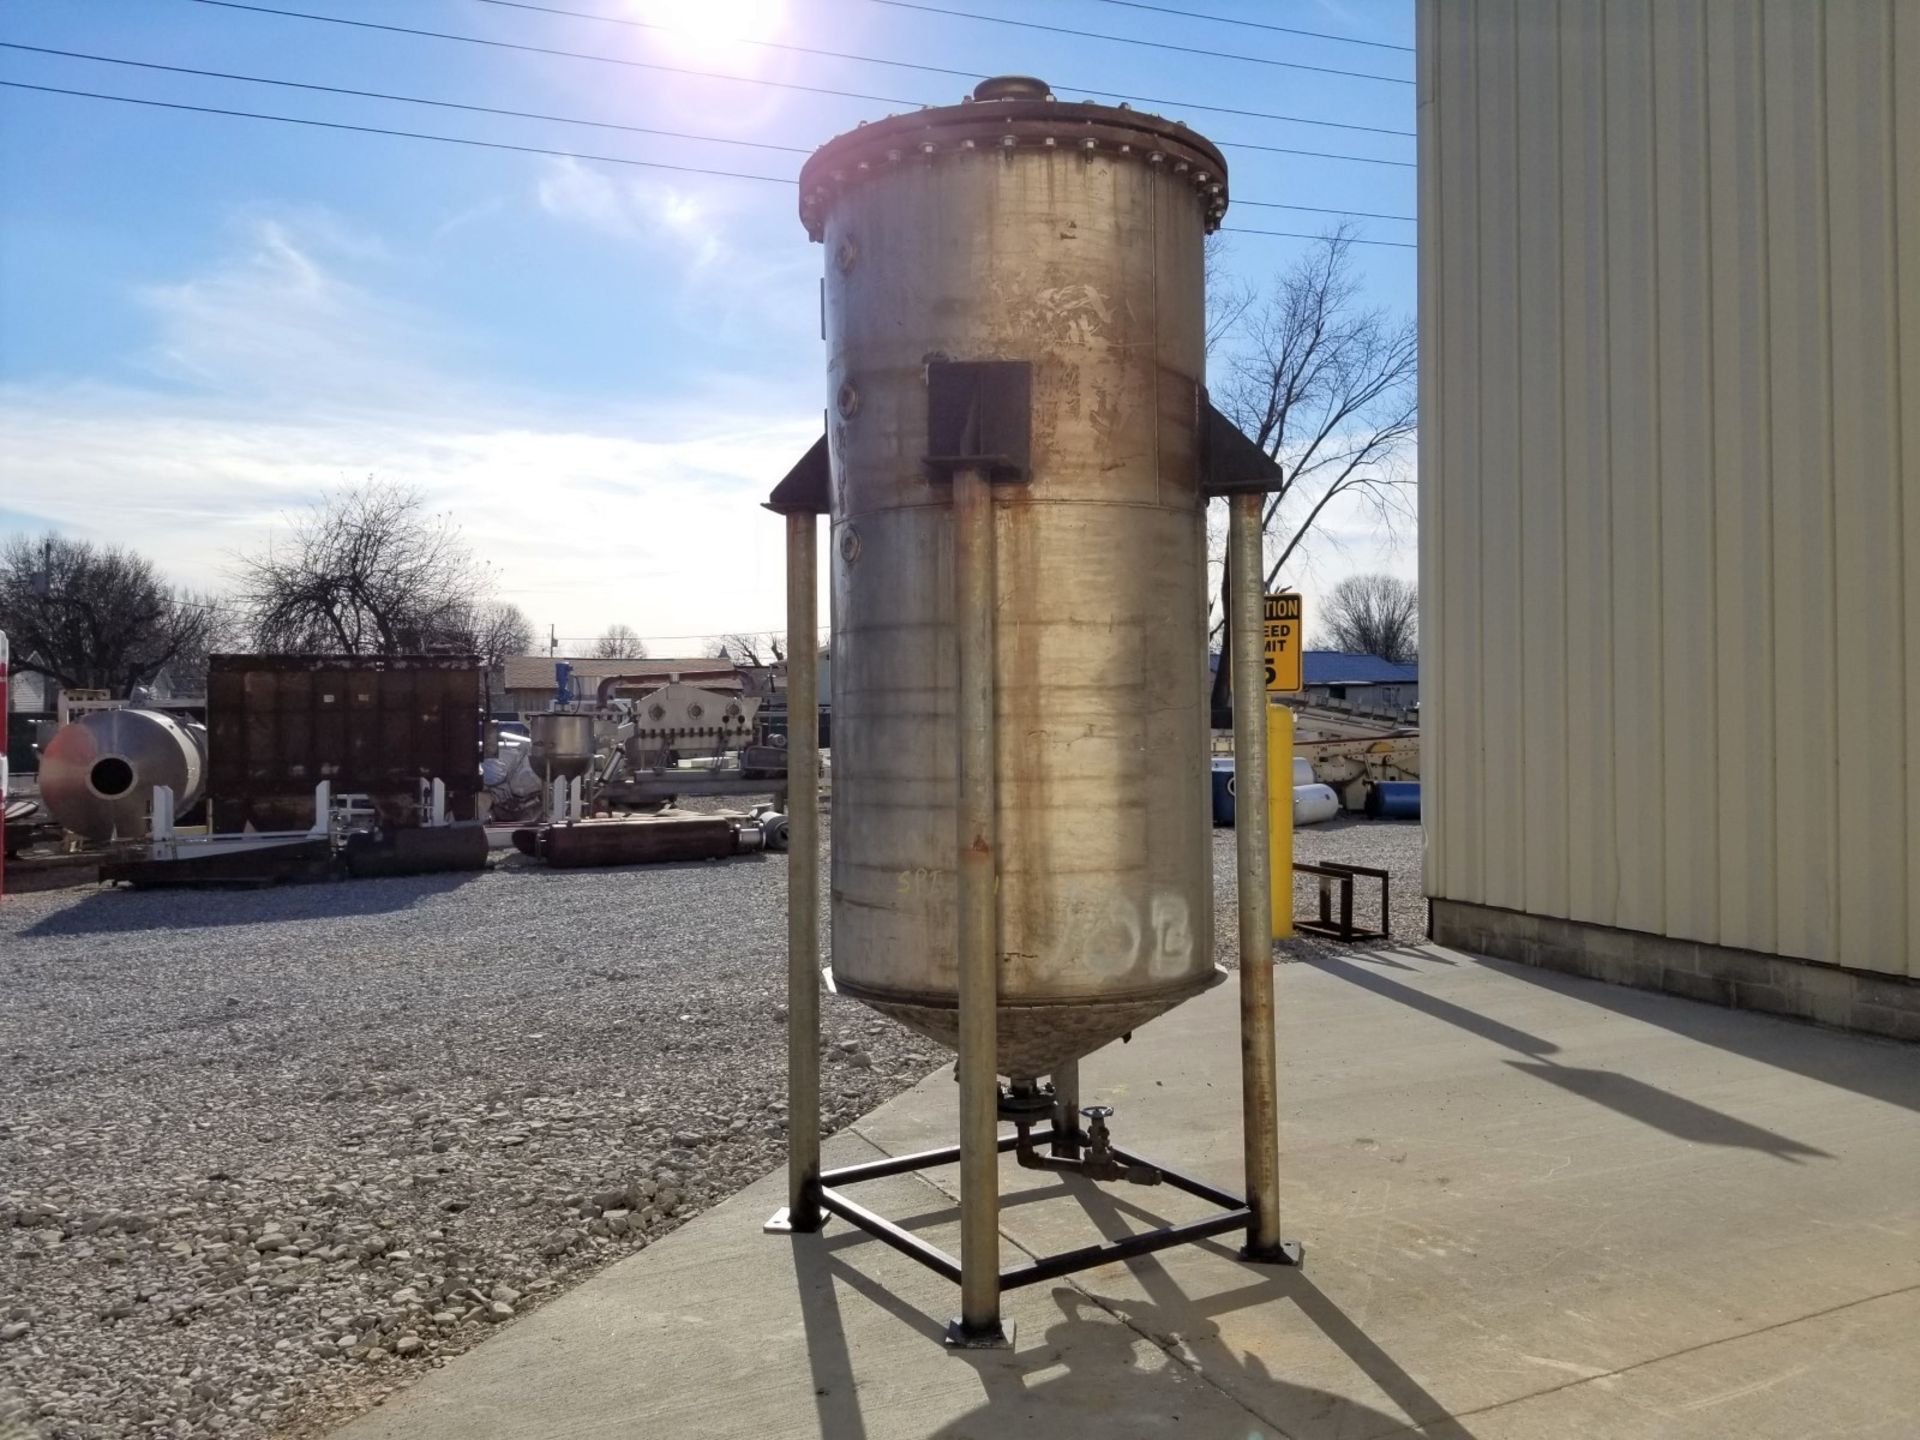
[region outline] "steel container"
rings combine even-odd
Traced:
[[[89,713],[58,730],[42,752],[39,778],[43,803],[66,830],[96,843],[148,836],[154,790],[163,784],[173,791],[176,814],[183,815],[203,798],[206,776],[206,733],[201,727],[161,711],[126,708]]]
[[[536,774],[548,782],[555,778],[570,779],[586,774],[595,760],[594,718],[590,715],[566,712],[548,712],[529,715],[527,719],[532,741],[530,763]]]
[[[829,357],[834,771],[831,968],[837,988],[949,1045],[956,1038],[956,660],[951,482],[927,467],[929,361],[1022,361],[1031,366],[1029,476],[994,488],[999,1071],[1013,1077],[1048,1074],[1215,983],[1208,754],[1205,502],[1200,488],[1204,354],[1203,239],[1225,208],[1225,166],[1216,149],[1178,124],[1121,109],[1055,101],[1039,82],[1011,79],[983,84],[976,101],[884,119],[828,142],[803,169],[800,215],[827,255],[823,316]]]
[[[315,786],[326,780],[335,795],[365,795],[387,829],[416,825],[422,783],[438,778],[445,786],[450,819],[474,818],[482,745],[482,690],[479,664],[472,656],[339,656],[303,655],[215,655],[210,659],[208,680],[209,800],[213,825],[221,833],[304,831],[314,823]]]

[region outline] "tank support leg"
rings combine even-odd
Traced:
[[[1080,1153],[1080,1100],[1079,1067],[1077,1060],[1059,1067],[1052,1077],[1054,1097],[1052,1155],[1061,1158],[1077,1158]]]
[[[1004,1346],[1011,1343],[1001,1324],[998,1215],[997,928],[997,850],[995,788],[995,564],[994,505],[987,468],[962,464],[953,470],[953,544],[958,665],[957,723],[958,977],[961,1227],[961,1316],[948,1327],[947,1343],[965,1347]]]
[[[1229,497],[1228,551],[1236,795],[1235,808],[1239,921],[1239,983],[1243,1077],[1244,1165],[1249,1217],[1245,1258],[1271,1263],[1299,1264],[1299,1249],[1281,1242],[1278,1200],[1278,1132],[1272,900],[1269,882],[1269,792],[1264,646],[1263,494],[1235,494]]]
[[[765,1229],[774,1233],[815,1232],[821,1228],[820,1069],[819,859],[817,517],[810,513],[786,515],[788,615],[788,1023],[788,1206],[769,1221]]]

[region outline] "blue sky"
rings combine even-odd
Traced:
[[[332,483],[372,473],[414,484],[460,520],[508,597],[566,637],[625,621],[666,654],[680,637],[777,626],[783,616],[779,525],[756,504],[817,432],[825,379],[815,291],[822,255],[804,236],[787,186],[227,118],[0,87],[0,530],[45,526],[146,549],[178,580],[217,589],[233,556]],[[1099,89],[1184,102],[1151,106],[1214,139],[1411,162],[1413,139],[1189,109],[1195,103],[1413,131],[1412,86],[1037,31],[866,0],[550,0],[552,7],[665,24],[648,30],[474,0],[260,0],[276,8],[883,96],[864,101],[289,18],[183,0],[6,0],[0,41],[806,148],[904,104],[958,100],[968,79],[753,47],[736,35],[982,73],[1038,73],[1068,99]],[[0,49],[2,80],[791,178],[802,155],[337,96]],[[1411,53],[1215,23],[1102,0],[927,0],[943,8],[1410,80]],[[1318,233],[1332,217],[1239,204],[1251,200],[1413,215],[1412,168],[1230,149],[1234,225]],[[1408,0],[1167,0],[1171,7],[1411,46]],[[1302,579],[1310,590],[1351,568],[1411,568],[1411,547],[1383,553],[1357,515]],[[1358,252],[1369,301],[1403,313],[1414,308],[1414,251],[1363,245]],[[1240,234],[1228,246],[1230,269],[1258,284],[1294,259],[1303,241]],[[1411,242],[1412,224],[1367,220],[1362,236]]]

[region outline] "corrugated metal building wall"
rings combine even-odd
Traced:
[[[1445,900],[1920,979],[1920,208],[1920,2],[1907,0],[1420,0],[1422,626],[1429,895]]]

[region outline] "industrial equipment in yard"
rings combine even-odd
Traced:
[[[64,829],[95,844],[147,838],[150,828],[150,814],[156,787],[168,787],[178,813],[184,817],[205,795],[208,769],[208,733],[198,725],[162,711],[132,708],[90,710],[56,732],[43,751],[39,778],[43,802]]]
[[[8,639],[4,632],[0,632],[0,898],[4,898],[6,859],[11,846],[8,834],[11,809],[9,801],[10,771],[8,753],[8,718],[10,711],[9,675],[10,669],[10,651]]]
[[[719,859],[774,848],[771,822],[784,822],[784,817],[665,813],[523,827],[513,831],[512,841],[520,853],[559,869]]]
[[[365,795],[385,826],[396,828],[418,824],[420,784],[438,779],[444,783],[449,820],[473,820],[480,781],[482,715],[479,664],[472,656],[412,656],[216,655],[210,659],[208,687],[209,758],[207,788],[214,828],[221,833],[288,829],[307,824],[316,784],[327,781],[335,792]]]
[[[786,770],[785,740],[767,744],[759,729],[762,696],[707,688],[692,681],[738,682],[738,668],[674,672],[665,682],[635,697],[615,696],[618,686],[656,676],[614,674],[601,678],[592,700],[572,697],[569,684],[558,685],[551,709],[527,715],[531,743],[523,755],[505,735],[483,769],[492,820],[523,821],[540,816],[554,823],[577,785],[583,814],[654,809],[687,795],[716,796],[776,793],[784,789]],[[612,853],[597,841],[589,853]],[[532,853],[549,854],[544,842]]]
[[[1227,209],[1226,165],[1216,148],[1182,125],[1118,107],[1057,102],[1040,80],[1008,76],[984,82],[966,103],[882,119],[827,143],[802,168],[799,214],[826,254],[829,429],[771,495],[788,528],[790,1202],[768,1228],[807,1233],[836,1213],[961,1284],[955,1345],[1004,1344],[999,1292],[1174,1244],[1243,1229],[1249,1259],[1297,1263],[1280,1234],[1260,508],[1279,471],[1206,400],[1203,241]],[[1206,501],[1229,498],[1230,638],[1242,826],[1238,828],[1246,1196],[1164,1170],[1113,1145],[1104,1107],[1079,1107],[1078,1060],[1225,978],[1214,964],[1208,775]],[[821,1173],[818,1147],[817,515],[831,518],[835,756],[832,983],[959,1053],[960,1143],[934,1153]],[[1220,1206],[1218,1214],[999,1269],[997,1163],[1006,1149],[1024,1164],[1105,1180],[1160,1181]],[[849,1198],[846,1184],[959,1160],[963,1235],[957,1260]]]

